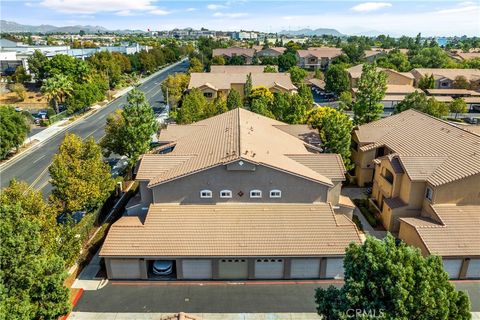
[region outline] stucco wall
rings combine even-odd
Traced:
[[[423,255],[428,255],[428,252],[426,248],[415,229],[415,228],[403,222],[400,225],[399,234],[399,238],[403,240],[404,242],[408,244],[416,247],[420,249]]]
[[[328,186],[323,185],[292,175],[262,166],[257,166],[255,171],[229,171],[222,165],[217,167],[175,180],[168,183],[159,185],[153,188],[153,198],[155,203],[195,203],[240,202],[249,202],[300,203],[327,202]],[[200,191],[206,189],[211,190],[213,194],[212,198],[204,199],[200,198]],[[282,191],[282,198],[269,198],[269,192],[274,189],[278,189]],[[257,189],[262,190],[262,198],[250,198],[250,190]],[[220,198],[219,194],[221,190],[232,190],[232,198]],[[241,191],[244,195],[238,195]]]
[[[478,174],[473,176],[453,182],[437,187],[433,188],[433,204],[450,203],[459,204],[463,205],[470,204],[480,204],[480,174]]]

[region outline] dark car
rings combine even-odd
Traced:
[[[60,224],[65,224],[69,221],[73,221],[75,223],[73,224],[78,224],[84,217],[86,215],[86,211],[82,210],[81,211],[77,211],[70,213],[64,213],[60,214],[57,218],[57,223]]]

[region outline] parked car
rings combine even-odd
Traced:
[[[84,217],[86,215],[86,211],[84,210],[80,210],[82,211],[77,211],[70,213],[65,213],[67,212],[60,214],[57,218],[57,223],[59,224],[63,224],[67,223],[70,219],[76,224],[80,222]]]
[[[165,276],[170,275],[173,271],[173,261],[167,260],[155,260],[152,267],[152,270],[155,275]]]

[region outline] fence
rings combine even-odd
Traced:
[[[52,124],[63,119],[67,116],[67,112],[66,110],[64,111],[59,113],[51,116],[49,118],[49,123]]]

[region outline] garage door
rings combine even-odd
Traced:
[[[248,263],[247,259],[221,259],[219,262],[219,279],[248,279]]]
[[[284,278],[283,270],[284,270],[284,259],[272,259],[255,259],[255,278],[262,279],[279,279]]]
[[[183,260],[182,263],[183,279],[212,279],[212,265],[211,260],[205,259],[190,259],[188,260]]]
[[[141,277],[140,268],[140,264],[138,259],[110,259],[110,268],[111,274],[109,275],[111,279],[140,279]]]
[[[443,266],[444,270],[448,273],[450,279],[454,279],[459,277],[459,273],[461,268],[462,262],[462,260],[458,259],[445,259],[447,260],[443,260]]]
[[[469,261],[468,270],[467,268],[466,278],[473,279],[480,278],[480,259],[472,259]]]
[[[344,258],[327,258],[326,277],[327,278],[342,279],[344,278],[343,259]]]
[[[318,259],[291,259],[291,278],[295,279],[310,278],[319,278],[320,260]]]

